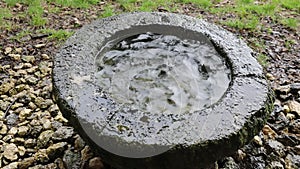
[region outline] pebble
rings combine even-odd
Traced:
[[[13,60],[18,61],[22,60],[21,59],[21,55],[19,54],[11,54],[7,55],[10,56]]]
[[[290,101],[288,105],[288,107],[289,107],[291,112],[297,113],[298,116],[300,116],[300,103],[296,101]]]
[[[39,149],[38,152],[37,151],[34,155],[35,160],[41,162],[41,163],[45,163],[49,161],[49,158],[47,154],[47,150],[45,149]]]
[[[33,46],[36,48],[41,48],[46,46],[46,44],[37,44]]]
[[[33,148],[36,144],[36,139],[28,138],[30,139],[25,140],[24,145],[26,148]]]
[[[18,167],[19,163],[17,162],[13,162],[8,165],[3,167],[2,169],[18,169]]]
[[[272,161],[267,167],[267,169],[284,169],[284,166],[278,161]]]
[[[277,134],[274,130],[269,127],[271,126],[265,125],[262,130],[264,134],[265,135],[270,138],[274,138],[278,135]]]
[[[50,146],[46,149],[47,156],[51,159],[54,159],[58,157],[58,155],[59,155],[64,151],[66,146],[67,146],[67,142],[61,142],[54,144]]]
[[[26,118],[27,117],[31,115],[32,111],[33,110],[29,109],[26,108],[22,110],[19,115],[19,119],[22,121],[24,121]]]
[[[27,126],[20,126],[18,129],[18,135],[20,136],[24,136],[28,134],[29,132],[29,127]]]
[[[104,166],[100,157],[96,157],[92,158],[89,162],[89,169],[104,169]]]
[[[18,154],[17,156],[18,150],[18,149],[16,145],[12,143],[4,145],[4,149],[3,156],[4,157],[9,160],[12,161],[14,161],[18,159]]]
[[[37,145],[39,148],[44,147],[46,146],[51,139],[54,133],[52,130],[45,130],[47,131],[43,131],[39,136],[37,140]]]
[[[283,112],[285,113],[289,113],[290,111],[290,109],[288,105],[284,105],[283,108]]]
[[[25,62],[28,62],[33,63],[35,61],[35,57],[33,56],[28,56],[24,55],[26,56],[22,56],[22,60]]]
[[[80,155],[81,154],[77,153],[74,152],[69,149],[65,151],[63,157],[63,161],[67,169],[73,169],[80,168]]]
[[[18,128],[16,127],[12,127],[8,132],[7,134],[9,135],[13,135],[17,134],[18,130]]]
[[[52,137],[53,140],[65,140],[71,138],[74,133],[73,128],[71,127],[63,126],[59,128],[54,132],[54,133]]]
[[[272,151],[278,155],[280,156],[278,157],[283,157],[285,154],[284,148],[285,148],[283,144],[278,141],[274,140],[268,140],[266,143],[266,147],[271,151]]]
[[[21,48],[15,48],[15,51],[20,54],[22,53],[23,49]]]
[[[24,156],[26,152],[26,150],[24,146],[18,146],[18,152],[20,156]]]
[[[5,135],[6,134],[8,130],[7,125],[3,124],[2,125],[0,130],[0,134]]]
[[[34,157],[29,157],[27,158],[26,158],[19,162],[19,168],[22,169],[27,169],[35,163],[35,161]]]
[[[253,140],[257,145],[262,146],[263,144],[263,143],[260,137],[259,136],[255,136]]]
[[[13,49],[10,47],[6,47],[4,50],[4,54],[6,55],[12,52]]]

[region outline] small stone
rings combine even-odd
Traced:
[[[25,62],[28,62],[33,63],[35,61],[35,57],[33,56],[28,56],[24,55],[26,56],[22,56],[22,60]]]
[[[80,168],[80,155],[79,153],[75,153],[69,149],[65,151],[63,157],[63,161],[65,164],[67,169],[76,168]]]
[[[47,154],[47,150],[45,149],[39,149],[39,151],[38,152],[34,154],[34,157],[36,161],[41,161],[39,162],[45,163],[49,161],[49,158]]]
[[[9,135],[13,135],[17,134],[18,130],[18,128],[16,127],[12,127],[8,132],[7,134]]]
[[[240,149],[237,151],[237,154],[236,159],[239,161],[241,161],[245,159],[247,155],[245,152]]]
[[[17,152],[18,154],[18,149],[16,145],[12,143],[9,144],[5,145],[4,144],[4,149],[3,156],[7,159],[11,161],[14,161],[18,159]]]
[[[93,154],[89,146],[86,146],[82,149],[81,154],[81,159],[84,163],[85,162],[92,158],[93,156]]]
[[[1,139],[5,142],[10,142],[13,137],[12,135],[7,135],[5,136]]]
[[[68,123],[68,120],[65,118],[63,116],[60,111],[57,115],[58,116],[55,116],[54,120],[56,120],[62,123]]]
[[[37,140],[37,146],[41,148],[41,147],[45,147],[51,139],[54,133],[52,130],[45,130],[47,131],[43,131],[40,135]]]
[[[28,102],[30,103],[28,104],[30,108],[34,110],[35,109],[38,107],[32,102]]]
[[[36,139],[34,139],[28,138],[30,139],[25,140],[24,145],[26,148],[33,148],[36,144]]]
[[[24,109],[20,112],[19,117],[22,121],[23,120],[27,117],[31,115],[32,111],[33,110],[29,109],[26,108]]]
[[[11,162],[13,163],[9,163],[9,165],[3,167],[2,169],[18,169],[18,167],[19,163],[17,162]]]
[[[271,81],[275,80],[275,78],[272,74],[268,73],[266,75],[267,79]]]
[[[265,125],[262,130],[264,134],[264,135],[268,136],[270,138],[274,138],[278,135],[277,134],[274,130],[269,127],[271,126]]]
[[[26,71],[31,74],[32,73],[36,73],[37,72],[38,66],[33,66],[29,68],[26,70]]]
[[[32,75],[30,75],[25,78],[25,79],[28,84],[30,84],[34,85],[38,83],[38,78],[37,78]]]
[[[71,138],[74,133],[73,128],[71,127],[61,126],[63,127],[58,128],[53,135],[53,140],[65,140]]]
[[[18,144],[23,144],[25,141],[25,139],[20,137],[17,137],[10,140],[12,141],[10,142]]]
[[[92,158],[89,162],[89,169],[104,169],[104,166],[100,157],[96,157]]]
[[[298,155],[300,155],[300,145],[298,145],[294,147],[295,153]]]
[[[33,47],[37,48],[41,48],[47,45],[45,44],[37,44]]]
[[[286,166],[285,164],[286,169],[295,169],[299,168],[300,164],[300,155],[296,155],[291,153],[292,154],[288,154],[285,159],[285,160]]]
[[[52,125],[51,121],[48,119],[47,119],[41,124],[43,124],[43,128],[47,130],[50,129],[51,129]]]
[[[28,134],[29,132],[29,127],[27,126],[20,126],[18,129],[18,135],[20,136],[24,136]]]
[[[19,167],[21,169],[27,169],[35,163],[35,161],[34,157],[30,157],[26,158],[21,161],[20,160]]]
[[[300,116],[300,103],[296,101],[290,101],[288,105],[288,107],[289,107],[291,112],[293,112],[297,113],[298,116]]]
[[[283,108],[283,112],[285,113],[289,113],[290,111],[290,109],[288,105],[284,105]]]
[[[18,152],[20,156],[24,156],[26,152],[26,150],[24,146],[18,146]]]
[[[58,168],[61,169],[65,169],[64,163],[62,159],[61,158],[57,158],[54,162],[56,163]]]
[[[286,118],[290,120],[294,120],[295,119],[295,115],[290,113],[287,113]]]
[[[11,54],[7,55],[10,56],[13,60],[18,61],[22,60],[21,59],[21,55],[19,54]]]
[[[284,169],[284,166],[278,161],[273,161],[266,167],[269,169]]]
[[[263,143],[260,137],[259,136],[255,136],[253,140],[257,145],[262,146],[263,144]]]
[[[14,88],[15,84],[13,81],[9,81],[11,82],[3,82],[0,86],[0,94],[4,94],[8,92],[10,90]]]
[[[7,133],[8,129],[6,125],[4,123],[0,129],[0,134],[5,135]]]
[[[51,159],[55,159],[56,158],[64,151],[66,146],[67,146],[67,143],[65,142],[60,142],[55,144],[54,144],[50,146],[46,149],[47,156]]]
[[[4,50],[4,54],[6,55],[12,52],[13,49],[10,47],[6,47]]]
[[[85,143],[79,135],[78,134],[74,137],[76,138],[74,142],[74,146],[75,150],[80,151],[85,145]]]
[[[14,103],[11,107],[12,110],[15,110],[17,108],[25,106],[21,103]]]
[[[42,54],[41,57],[42,55],[42,59],[47,60],[51,59],[50,58],[47,54]]]
[[[275,153],[280,157],[283,157],[285,155],[284,148],[285,148],[283,144],[275,140],[268,140],[266,143],[266,147],[271,151]]]
[[[15,51],[20,54],[22,53],[23,49],[21,48],[15,48]]]

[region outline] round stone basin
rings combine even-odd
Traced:
[[[107,163],[118,169],[136,169],[140,168],[155,169],[195,169],[207,167],[215,161],[231,154],[248,142],[257,134],[264,124],[268,115],[272,108],[273,96],[264,77],[262,68],[252,55],[252,50],[242,41],[229,32],[205,21],[188,16],[168,13],[129,13],[95,21],[76,32],[59,51],[54,60],[53,80],[54,84],[54,97],[61,111],[82,137],[103,159]]]

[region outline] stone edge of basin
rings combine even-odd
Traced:
[[[139,13],[129,13],[106,18],[95,21],[89,25],[84,26],[71,37],[67,41],[54,58],[53,80],[54,86],[54,97],[61,111],[83,138],[86,141],[91,145],[98,147],[95,149],[100,154],[104,161],[117,168],[138,168],[161,169],[174,168],[183,169],[193,169],[205,167],[216,160],[229,155],[252,139],[255,134],[257,134],[264,124],[272,108],[273,102],[273,94],[266,81],[263,74],[263,69],[252,55],[252,50],[241,40],[237,38],[231,33],[217,26],[202,20],[187,16],[178,14],[153,12],[154,13],[137,12]],[[150,25],[158,25],[177,26],[204,34],[211,40],[220,53],[225,56],[232,69],[233,78],[230,87],[218,103],[207,110],[214,111],[215,115],[209,115],[209,111],[198,112],[183,116],[185,125],[189,127],[189,131],[194,132],[195,137],[191,138],[187,134],[187,140],[178,143],[178,139],[174,139],[174,143],[175,147],[164,153],[153,157],[137,158],[130,158],[119,156],[104,150],[90,138],[96,133],[88,133],[83,129],[82,125],[89,124],[97,125],[96,123],[106,123],[108,113],[104,111],[98,122],[85,120],[88,116],[92,116],[90,112],[96,112],[99,107],[97,99],[91,97],[98,89],[94,75],[96,69],[95,62],[95,58],[106,41],[117,32],[137,26]],[[172,135],[172,130],[166,130],[163,135]],[[181,133],[175,133],[174,137],[179,138]],[[131,120],[137,120],[139,116],[133,116]],[[176,128],[170,124],[170,128],[180,130],[180,128]],[[116,140],[123,144],[126,140]],[[140,143],[147,143],[142,138]],[[200,118],[203,114],[208,117]],[[120,113],[115,116],[121,117]],[[99,128],[104,127],[100,124]],[[83,100],[85,104],[81,103]]]

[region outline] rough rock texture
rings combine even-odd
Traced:
[[[104,160],[117,168],[138,168],[145,167],[158,169],[173,168],[195,168],[204,167],[225,156],[230,154],[251,140],[263,126],[269,113],[272,109],[273,96],[269,89],[261,67],[252,55],[252,50],[242,41],[238,39],[232,34],[216,26],[195,18],[176,14],[158,13],[132,13],[99,20],[94,22],[90,25],[85,26],[66,42],[54,59],[54,68],[53,73],[55,98],[61,110],[86,141],[95,146]],[[201,36],[205,35],[211,40],[217,49],[227,60],[232,69],[232,81],[228,90],[220,101],[205,110],[176,115],[170,114],[148,114],[138,111],[133,113],[130,109],[122,107],[114,102],[97,84],[95,58],[101,49],[108,41],[121,39],[147,31],[158,33],[175,35],[179,37],[192,38],[196,35]],[[143,122],[139,119],[144,116],[148,117],[148,122]],[[35,83],[35,79],[30,79],[29,83]],[[272,165],[278,165],[275,161]],[[185,33],[184,29],[190,30]],[[117,157],[114,153],[121,155]]]

